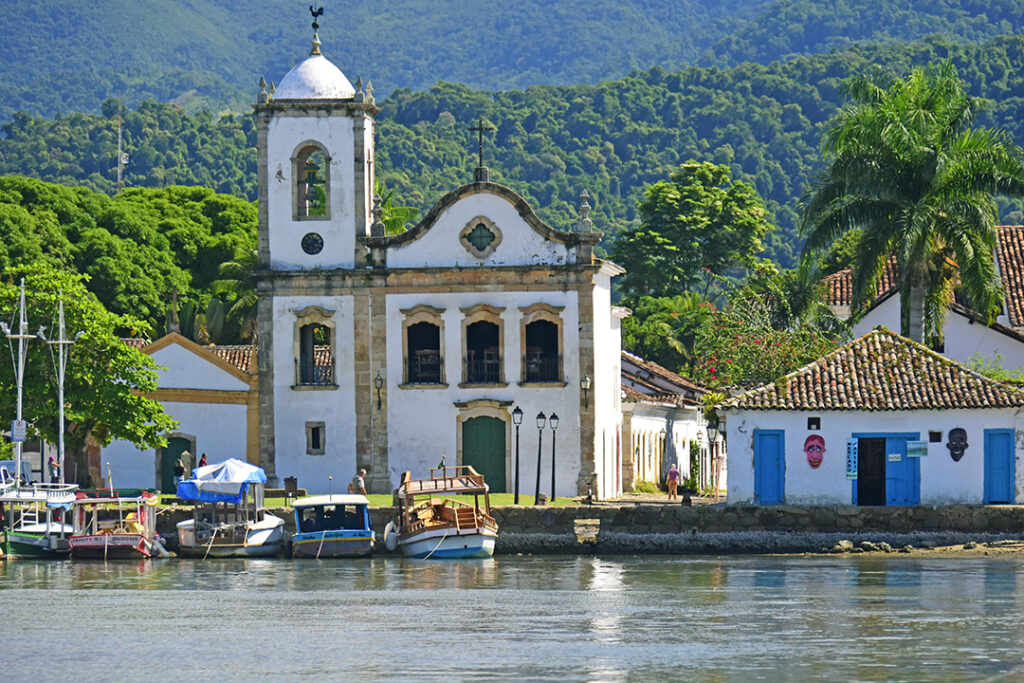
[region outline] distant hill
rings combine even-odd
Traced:
[[[956,65],[970,92],[993,100],[981,123],[1003,127],[1019,145],[1024,140],[1024,36],[966,46],[939,39],[903,46],[850,48],[836,53],[762,65],[748,63],[732,69],[713,67],[670,71],[658,67],[595,85],[535,86],[520,90],[489,92],[441,83],[423,92],[401,89],[378,101],[377,176],[396,193],[396,202],[426,210],[447,191],[470,180],[475,160],[475,141],[465,128],[480,115],[498,129],[486,142],[485,156],[494,178],[525,194],[548,223],[565,228],[576,223],[579,191],[591,193],[596,226],[608,234],[608,241],[635,217],[635,202],[644,186],[666,177],[670,169],[691,158],[729,164],[735,176],[754,183],[782,231],[768,239],[768,255],[789,266],[800,243],[795,234],[797,200],[820,161],[820,129],[840,104],[837,88],[843,78],[877,64],[905,73],[912,66],[948,57]],[[252,116],[187,115],[177,107],[150,101],[125,115],[124,139],[131,160],[124,174],[128,187],[198,184],[253,200],[256,189],[255,135]],[[70,114],[53,120],[18,114],[1,129],[0,174],[21,174],[113,193],[115,179],[116,117],[108,102],[107,115]],[[1024,223],[1021,206],[1005,205],[1002,214],[1003,222]]]
[[[486,91],[520,89],[539,84],[567,85],[592,84],[659,66],[671,71],[690,65],[731,66],[747,61],[762,63],[846,47],[855,42],[910,42],[934,35],[956,42],[979,42],[1000,34],[1024,33],[1024,0],[669,0],[510,0],[502,3],[479,0],[326,0],[321,32],[325,53],[354,81],[357,76],[372,80],[380,97],[398,89],[424,90],[439,82],[453,82]],[[74,111],[96,113],[104,99],[120,97],[131,109],[147,98],[178,104],[188,111],[243,112],[255,96],[258,77],[277,81],[304,56],[310,36],[308,3],[289,0],[59,0],[4,0],[0,5],[0,123],[17,111],[50,117]]]

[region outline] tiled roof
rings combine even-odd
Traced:
[[[669,404],[677,406],[688,406],[692,407],[700,404],[684,395],[667,393],[657,394],[648,394],[640,392],[634,387],[624,382],[621,385],[624,401],[631,403],[646,403]]]
[[[1000,226],[998,230],[997,255],[999,270],[1005,293],[1006,307],[1009,323],[1013,327],[1024,327],[1024,226]]]
[[[148,340],[141,338],[121,338],[122,343],[124,344],[140,350],[150,343]]]
[[[832,274],[824,278],[829,290],[829,305],[836,306],[851,306],[853,299],[853,281],[851,269],[846,269]],[[896,261],[893,257],[886,265],[880,277],[877,290],[877,297],[884,296],[897,287],[898,274]]]
[[[622,350],[621,354],[623,359],[640,368],[647,371],[651,374],[660,377],[673,384],[695,390],[701,391],[702,387],[691,380],[667,369],[654,362],[646,360],[626,350]]]
[[[250,361],[255,359],[256,351],[256,347],[251,345],[211,345],[201,347],[226,361],[243,372],[249,372],[250,368]]]
[[[976,373],[915,342],[880,327],[870,332],[816,361],[770,384],[748,391],[725,403],[725,407],[749,409],[832,410],[897,410],[1024,407],[1024,392]]]

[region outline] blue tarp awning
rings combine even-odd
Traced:
[[[191,479],[180,482],[177,487],[177,495],[180,499],[211,503],[222,502],[237,504],[242,502],[250,484],[257,483],[265,483],[267,479],[263,469],[237,459],[229,459],[223,462],[194,469]]]

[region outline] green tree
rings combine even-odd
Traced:
[[[257,332],[257,294],[255,273],[258,267],[258,252],[252,250],[233,260],[220,264],[221,279],[211,282],[211,290],[216,294],[225,297],[230,304],[225,317],[240,328],[242,339],[255,341]]]
[[[694,347],[698,331],[706,318],[712,314],[714,308],[708,303],[703,301],[696,293],[689,292],[672,297],[642,297],[622,301],[634,312],[622,322],[622,344],[625,349],[647,360],[655,362],[670,370],[685,375],[691,375],[694,359]]]
[[[821,143],[828,166],[814,182],[804,200],[801,230],[806,239],[805,256],[825,250],[851,229],[863,231],[856,247],[853,284],[855,304],[862,305],[873,295],[887,259],[896,256],[903,309],[902,332],[918,342],[939,340],[946,308],[956,286],[974,310],[993,318],[999,310],[1001,293],[994,263],[996,209],[995,194],[1024,197],[1024,170],[1020,151],[1001,131],[973,126],[984,101],[967,95],[955,69],[949,62],[914,69],[905,80],[881,73],[849,79],[843,87],[850,101],[830,122]]]
[[[33,332],[41,325],[53,326],[59,292],[63,291],[67,329],[72,334],[84,332],[71,349],[65,382],[66,418],[67,425],[65,439],[67,457],[74,460],[79,481],[84,484],[89,473],[85,450],[91,439],[105,445],[116,439],[125,439],[144,449],[165,445],[165,434],[178,424],[164,412],[160,403],[144,396],[157,388],[157,367],[150,357],[122,341],[116,331],[144,332],[148,327],[143,321],[108,312],[85,288],[82,275],[59,272],[45,266],[15,268],[7,274],[16,280],[24,276],[27,296],[27,315]],[[27,353],[23,397],[23,413],[35,434],[52,441],[57,440],[57,390],[51,355],[41,342],[31,343]],[[9,422],[15,415],[15,371],[12,363],[0,363],[0,410]],[[0,310],[9,324],[17,319],[19,288],[14,279],[0,280]]]
[[[668,181],[660,181],[647,188],[639,205],[640,225],[624,234],[613,250],[613,258],[627,270],[620,284],[622,290],[632,295],[668,296],[700,286],[705,300],[713,283],[738,267],[751,267],[757,262],[756,255],[762,248],[762,239],[771,228],[762,201],[752,186],[745,182],[731,180],[729,167],[705,162],[687,162],[672,172]]]

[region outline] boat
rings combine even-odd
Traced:
[[[176,495],[184,501],[194,501],[193,518],[177,523],[180,555],[196,557],[263,557],[278,554],[284,540],[284,520],[272,514],[264,508],[264,487],[266,475],[263,469],[234,458],[218,463],[196,468],[191,479],[179,482]]]
[[[293,501],[297,533],[292,537],[292,556],[321,558],[366,556],[372,553],[374,542],[374,533],[368,510],[369,500],[363,495],[355,494],[309,496]]]
[[[50,559],[67,559],[71,551],[68,539],[75,533],[72,524],[68,523],[67,517],[75,502],[77,486],[73,484],[37,483],[28,484],[17,481],[5,469],[0,468],[0,521],[3,527],[2,557],[10,559],[27,558]]]
[[[69,539],[72,557],[79,559],[141,559],[169,556],[156,531],[156,519],[159,496],[155,491],[144,489],[110,489],[77,490],[73,513],[74,532]]]
[[[482,475],[469,466],[451,467],[431,468],[429,479],[413,480],[409,472],[404,473],[395,495],[398,512],[397,522],[390,522],[385,531],[385,545],[392,550],[399,546],[408,558],[446,558],[455,559],[492,557],[497,536],[498,524],[490,514],[489,491]],[[473,496],[473,504],[464,502],[453,496]]]

